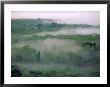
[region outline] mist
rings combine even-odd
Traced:
[[[43,12],[35,11],[12,11],[11,15],[11,19],[39,19],[37,18],[46,19],[51,19],[59,23],[74,24],[84,24],[95,25],[99,25],[100,23],[100,12],[98,11],[74,11],[68,12],[64,11],[66,12],[62,11],[63,12],[59,11],[61,12],[56,11],[58,12],[54,11],[49,12],[51,11],[47,12],[49,11],[41,11]]]

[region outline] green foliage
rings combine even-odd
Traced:
[[[92,28],[90,27],[96,28],[100,26],[94,26],[86,24],[59,24],[55,22],[53,21],[55,20],[41,19],[12,19],[11,22],[11,32],[14,33],[33,33],[37,32],[50,31],[56,31],[61,29],[65,27],[72,28]]]
[[[57,63],[51,64],[53,63],[47,64],[41,64],[43,63],[35,64],[35,63],[28,65],[30,64],[24,63],[26,64],[18,63],[17,66],[19,66],[20,69],[22,74],[22,77],[54,77],[52,76],[57,77],[79,77],[79,76],[83,77],[87,76],[85,77],[89,77],[93,76],[91,77],[96,77],[100,76],[100,74],[99,70],[95,69],[92,68],[94,67],[81,67],[83,68],[75,66],[71,66],[67,64],[55,64]],[[32,66],[37,66],[35,67]],[[29,68],[30,67],[32,68]]]
[[[11,76],[14,77],[18,77],[22,76],[22,74],[19,67],[16,65],[11,65]]]
[[[11,29],[12,31],[10,32],[15,33],[31,33],[35,32],[50,31],[54,31],[58,30],[66,25],[62,24],[58,24],[54,22],[51,21],[50,23],[44,23],[45,20],[43,19],[12,19],[11,22]]]
[[[68,77],[72,76],[74,77],[91,76],[93,77],[100,76],[100,39],[100,35],[96,34],[92,35],[59,35],[55,36],[50,34],[44,35],[45,36],[39,34],[43,32],[44,31],[56,31],[66,27],[69,28],[82,28],[101,27],[99,26],[93,26],[85,24],[86,25],[76,24],[58,24],[51,20],[37,19],[13,19],[11,24],[12,31],[11,44],[12,44],[11,56],[12,67],[11,71],[12,76],[33,77],[50,77],[54,76],[59,77],[64,77],[62,76]],[[89,43],[87,42],[92,43],[93,41],[96,45],[94,48],[87,45],[83,46],[84,43]],[[70,40],[70,44],[62,45],[66,43],[67,42],[59,42],[62,40],[69,42]],[[56,42],[58,39],[58,42],[51,43],[51,42],[53,39],[57,39]],[[50,39],[48,43],[44,42],[47,40],[45,39]],[[25,45],[28,44],[30,45]]]
[[[48,50],[39,51],[41,49],[37,49],[37,50],[28,45],[23,45],[25,46],[19,47],[13,46],[12,49],[12,63],[16,63],[15,64],[20,62],[24,64],[23,66],[20,66],[20,71],[21,69],[22,76],[36,77],[47,76],[76,76],[74,77],[81,76],[100,76],[100,74],[99,70],[95,69],[93,71],[89,71],[89,69],[84,69],[88,71],[79,70],[81,71],[76,70],[78,69],[73,69],[72,67],[75,66],[78,68],[83,69],[80,67],[85,67],[90,66],[90,67],[99,65],[100,63],[100,50],[97,48],[100,48],[100,44],[99,35],[65,35],[55,36],[49,35],[43,36],[34,35],[30,36],[31,37],[27,39],[28,41],[33,40],[43,40],[47,38],[53,38],[64,39],[76,41],[81,48],[83,49],[75,53],[70,50],[71,49],[67,50],[67,48],[70,46],[59,48],[53,47],[54,49],[50,51]],[[84,42],[89,42],[87,41],[91,42],[95,42],[96,44],[96,48],[98,49],[91,48],[86,46],[82,46],[83,43]],[[68,64],[65,66],[63,65],[63,67],[65,67],[68,65],[72,66],[68,71],[68,69],[61,70],[61,68],[59,65],[60,69],[53,68],[58,65],[60,64]],[[28,68],[22,68],[28,65],[25,65],[25,63],[31,63],[31,62],[35,64],[32,68],[30,64],[28,67]],[[52,63],[56,64],[50,68],[49,68],[51,63]],[[46,65],[42,67],[40,66],[44,64],[49,64],[49,66],[47,65]],[[29,67],[31,68],[35,70],[28,70]],[[40,63],[37,67],[33,68],[39,63]],[[40,56],[38,56],[38,55],[40,51]],[[20,39],[24,39],[26,38],[22,38]],[[35,46],[37,46],[36,44]],[[36,39],[33,39],[34,38]]]
[[[91,43],[95,43],[96,46],[92,48],[96,48],[94,49],[99,51],[100,49],[100,35],[96,34],[94,35],[59,35],[55,36],[55,38],[62,39],[68,39],[77,41],[80,45],[81,44],[82,47],[85,48],[90,49],[87,47],[91,47],[89,45],[85,45],[84,47],[84,43],[89,43],[87,42]]]
[[[94,35],[57,35],[56,38],[63,39],[69,39],[74,40],[80,42],[93,41],[99,40],[97,39],[101,36],[97,34]]]
[[[45,65],[45,68],[41,67],[41,65],[45,64],[49,63],[47,64],[55,63],[55,66],[59,64],[65,64],[73,66],[77,66],[77,68],[91,66],[96,66],[100,64],[100,53],[98,47],[100,48],[99,43],[100,43],[99,36],[100,35],[68,35],[54,36],[50,35],[42,36],[32,35],[28,41],[32,40],[33,38],[37,38],[39,40],[43,40],[47,38],[54,38],[63,39],[72,40],[77,42],[79,46],[82,46],[82,48],[83,49],[75,53],[71,50],[66,48],[70,46],[60,48],[56,48],[50,51],[48,50],[44,50],[43,52],[35,49],[28,45],[24,45],[24,46],[19,48],[15,46],[15,47],[12,48],[12,63],[16,63],[23,62],[25,64],[25,63],[29,63],[31,62],[36,64],[40,63],[41,64],[34,69],[36,70],[32,70],[24,69],[22,68],[27,65],[21,66],[20,69],[22,73],[22,76],[33,76],[31,77],[38,76],[72,76],[100,76],[100,74],[99,70],[95,69],[97,70],[90,71],[87,69],[86,68],[87,72],[78,71],[74,71],[73,68],[68,69],[70,70],[64,69],[66,70],[59,70],[55,69],[55,70],[49,68],[50,64],[49,66]],[[84,46],[84,48],[82,45],[84,41],[85,43],[86,41],[89,42],[87,41],[91,42],[91,41],[96,43],[96,47],[97,49],[92,48]],[[40,56],[38,56],[39,52],[40,52]],[[27,67],[29,68],[31,65]],[[52,66],[53,68],[55,67],[53,66]],[[79,42],[80,40],[80,44]],[[36,44],[35,46],[37,46]],[[65,65],[64,67],[66,67]],[[61,67],[59,68],[61,69]],[[83,73],[80,73],[81,72]]]
[[[27,45],[26,45],[21,48],[13,48],[12,55],[12,62],[31,62],[34,61],[32,62],[37,61],[37,53],[35,49],[30,47]]]

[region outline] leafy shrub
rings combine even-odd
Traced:
[[[12,54],[12,62],[36,62],[34,61],[38,62],[36,61],[40,58],[38,58],[39,56],[38,55],[38,51],[37,53],[35,49],[30,47],[31,46],[26,45],[21,48],[11,48],[13,49]]]
[[[11,76],[14,77],[18,77],[22,76],[22,74],[18,66],[16,65],[11,65]]]
[[[29,75],[35,77],[42,76],[43,76],[43,73],[42,72],[37,70],[38,71],[33,71],[35,70],[28,72],[31,74]]]

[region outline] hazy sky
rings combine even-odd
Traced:
[[[100,12],[96,11],[80,11],[66,12],[60,12],[62,11],[58,12],[51,12],[41,11],[43,12],[33,11],[34,12],[30,11],[13,11],[11,14],[11,18],[14,19],[12,18],[17,19],[24,18],[28,19],[26,18],[30,19],[33,18],[31,19],[35,18],[34,19],[38,18],[45,19],[55,19],[57,21],[65,23],[78,24],[86,24],[95,25],[99,25],[100,23]]]

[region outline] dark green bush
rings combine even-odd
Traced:
[[[16,65],[11,65],[11,77],[21,77],[22,75],[22,74],[19,67]]]

